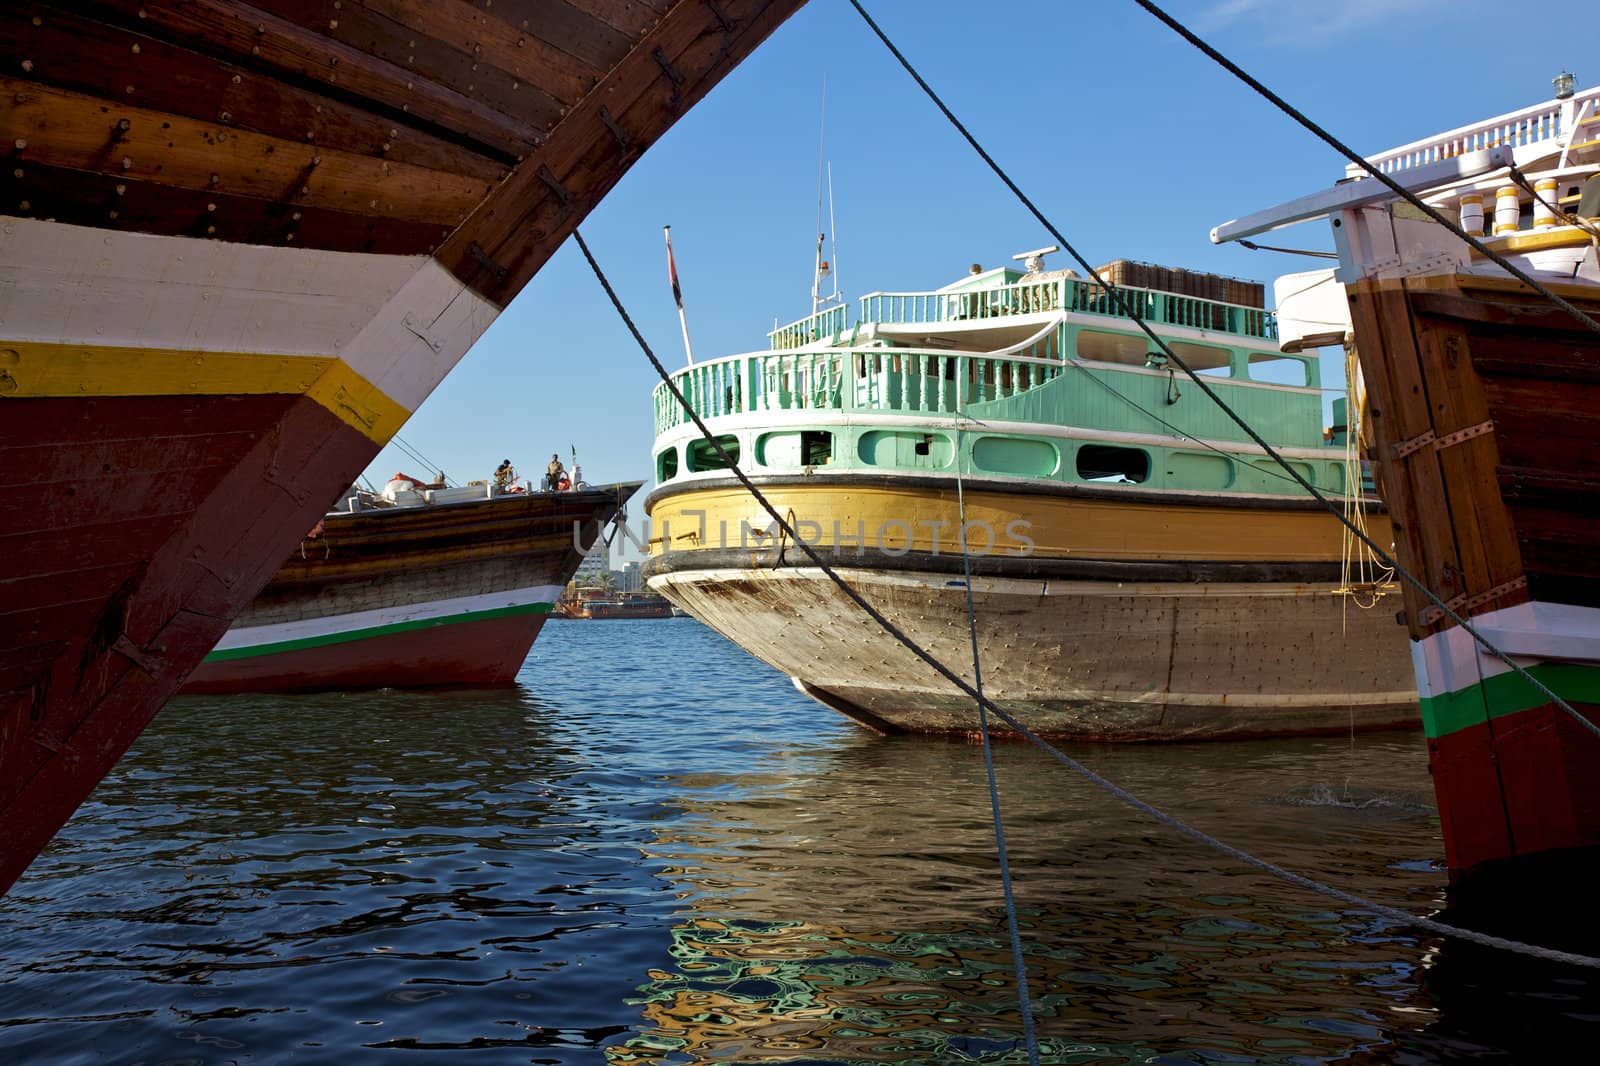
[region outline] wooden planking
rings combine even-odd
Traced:
[[[564,585],[581,560],[569,542],[546,550],[522,554],[510,553],[474,562],[463,563],[441,560],[419,566],[376,568],[361,580],[326,583],[285,582],[278,575],[235,620],[234,629],[273,625],[484,594],[544,585]]]
[[[437,83],[421,72],[380,60],[342,42],[236,0],[82,0],[96,12],[109,12],[147,32],[190,45],[198,51],[277,75],[315,84],[319,91],[345,97],[387,113],[394,121],[409,116],[443,139],[521,157],[544,139],[536,127]]]
[[[508,22],[508,12],[496,7],[478,9],[458,0],[365,0],[365,5],[399,23],[429,35],[542,91],[566,109],[598,85],[605,71],[624,55],[637,35],[622,36],[591,20],[570,29],[575,33],[604,31],[611,40],[607,49],[593,49],[566,42],[532,14],[526,14],[516,23]]]
[[[135,577],[114,588],[48,665],[49,675],[0,696],[0,731],[8,735],[0,755],[0,889],[8,885],[111,765],[274,569],[274,560],[371,457],[374,445],[315,402],[302,396],[261,422],[244,418],[250,413],[224,400],[204,405],[231,426],[250,424],[263,433],[232,469],[179,523],[180,529],[147,555]],[[98,405],[106,417],[127,409],[138,421],[159,404],[122,400]],[[284,484],[280,470],[301,472],[294,484]]]
[[[371,214],[406,221],[456,225],[494,186],[478,180],[303,143],[296,143],[140,108],[108,105],[91,96],[0,77],[0,94],[13,98],[13,106],[0,113],[0,144],[13,144],[12,165],[32,163],[126,177],[193,191],[209,191],[356,214]]]
[[[333,251],[407,255],[425,255],[441,244],[451,228],[434,223],[396,221],[251,198],[177,189],[160,184],[31,163],[14,165],[0,171],[0,206],[8,213],[112,230],[207,238],[263,245],[285,245]]]
[[[1450,525],[1437,517],[1449,514],[1449,504],[1437,463],[1393,458],[1394,447],[1431,429],[1432,417],[1404,293],[1384,290],[1368,278],[1352,285],[1351,311],[1368,398],[1374,462],[1380,467],[1387,505],[1398,536],[1404,541],[1399,560],[1447,602],[1461,592],[1460,566]],[[1419,616],[1430,603],[1406,582],[1402,587],[1412,639],[1421,639],[1436,628],[1419,624]]]
[[[678,5],[563,121],[544,148],[528,157],[436,255],[444,266],[492,302],[504,307],[595,205],[614,186],[633,159],[794,11],[804,0],[728,0],[717,8],[732,21],[729,31],[707,4],[688,2]],[[601,118],[602,106],[633,143],[624,149]],[[659,65],[657,53],[666,58],[679,79],[676,83]],[[551,177],[563,187],[560,193],[548,185]]]
[[[1479,299],[1446,290],[1414,294],[1412,302],[1420,328],[1433,335],[1458,339],[1470,358],[1449,368],[1454,378],[1482,392],[1483,419],[1493,419],[1494,433],[1446,450],[1446,454],[1493,439],[1497,460],[1492,473],[1481,465],[1472,471],[1473,514],[1455,523],[1483,534],[1490,559],[1500,563],[1489,588],[1526,573],[1532,597],[1585,605],[1600,603],[1600,562],[1590,561],[1596,532],[1600,526],[1600,479],[1595,478],[1590,454],[1600,434],[1600,342],[1570,317],[1524,295],[1492,290]],[[1523,598],[1520,594],[1482,604],[1475,611],[1491,610]]]
[[[328,96],[302,89],[241,65],[218,60],[195,51],[35,0],[0,9],[0,61],[6,73],[148,109],[227,125],[289,140],[362,154],[491,182],[500,180],[515,157],[484,155]],[[129,70],[154,72],[130,83]]]
[[[1412,462],[1426,462],[1429,456],[1437,463],[1445,486],[1460,567],[1461,592],[1472,598],[1512,582],[1524,574],[1513,522],[1499,495],[1497,435],[1487,432],[1440,450],[1429,447],[1407,458]],[[1456,324],[1420,316],[1416,321],[1419,338],[1420,366],[1432,406],[1432,431],[1437,439],[1482,424],[1490,419],[1490,408],[1472,361],[1472,339]],[[1520,590],[1479,603],[1470,613],[1492,611],[1527,599],[1527,593]]]
[[[565,102],[562,95],[502,69],[483,58],[481,50],[460,49],[431,36],[427,29],[393,19],[356,0],[335,7],[335,0],[252,0],[253,7],[371,57],[430,81],[479,104],[539,130],[546,130],[558,120]]]
[[[568,6],[592,17],[635,39],[639,38],[654,26],[671,6],[671,0],[658,0],[648,3],[641,0],[538,0],[463,0],[457,0],[490,12],[514,25],[525,25],[557,6]]]

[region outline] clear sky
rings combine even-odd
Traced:
[[[1053,243],[910,81],[845,0],[812,0],[639,160],[580,228],[647,338],[670,369],[683,365],[682,341],[667,279],[661,226],[670,223],[693,344],[700,359],[762,349],[773,323],[807,315],[816,229],[819,115],[826,76],[826,155],[832,163],[840,277],[846,295],[934,288],[960,277],[972,262],[999,266],[1014,253]],[[1209,229],[1221,222],[1327,186],[1343,175],[1342,159],[1127,0],[1025,0],[983,5],[951,0],[865,0],[868,10],[1056,226],[1094,263],[1129,258],[1262,280],[1318,265],[1312,260],[1210,244]],[[1587,46],[1530,13],[1479,0],[1171,0],[1165,7],[1250,72],[1357,150],[1374,152],[1550,98],[1552,76],[1566,68],[1591,85],[1600,72],[1580,69]],[[653,374],[569,239],[400,433],[459,482],[489,476],[503,457],[528,474],[575,446],[587,481],[649,479]],[[427,473],[390,445],[367,471],[379,484],[396,470]],[[1303,247],[1329,247],[1325,224],[1285,231],[1282,241]]]

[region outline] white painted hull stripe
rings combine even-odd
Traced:
[[[54,222],[0,216],[0,338],[45,343],[338,358],[406,409],[414,411],[497,316],[499,309],[467,288],[431,257],[256,246],[195,238],[112,232]]]
[[[521,589],[438,600],[389,608],[384,608],[269,625],[230,628],[213,651],[226,651],[294,641],[323,638],[339,634],[385,626],[447,618],[458,615],[540,604],[553,604],[564,589],[558,585],[541,585]]]
[[[1600,608],[1534,601],[1490,612],[1470,619],[1471,624],[1486,638],[1526,666],[1542,661],[1600,664]],[[1458,626],[1412,643],[1412,655],[1421,697],[1431,698],[1466,689],[1512,669],[1500,659],[1482,650],[1475,640]]]

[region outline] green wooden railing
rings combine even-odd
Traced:
[[[824,309],[790,324],[777,328],[768,334],[772,349],[780,351],[793,350],[825,339],[833,343],[848,326],[848,306],[841,304],[831,308]]]
[[[1023,281],[980,290],[956,292],[874,293],[861,297],[860,321],[891,324],[944,323],[1064,310],[1124,318],[1133,317],[1127,312],[1153,323],[1187,326],[1262,340],[1277,339],[1277,319],[1272,311],[1147,289],[1122,287],[1123,304],[1114,301],[1100,285],[1080,279],[1061,278],[1034,282]]]
[[[672,379],[700,415],[706,418],[742,413],[802,410],[843,410],[906,413],[952,413],[970,404],[1008,398],[1033,389],[1059,376],[1067,366],[1060,361],[1022,356],[999,356],[906,349],[826,349],[808,352],[775,352],[736,356],[688,367],[673,373]],[[663,384],[654,393],[655,422],[658,435],[689,420]]]

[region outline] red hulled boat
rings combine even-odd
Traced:
[[[0,121],[0,483],[0,887],[9,886],[269,579],[302,536],[641,153],[804,0],[502,0],[345,0],[20,0],[0,10],[0,86],[9,101]]]

